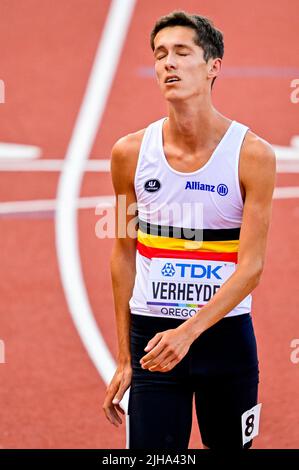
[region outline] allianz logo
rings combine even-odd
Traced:
[[[196,190],[212,192],[217,192],[221,196],[226,196],[228,193],[228,189],[227,185],[223,184],[222,183],[217,185],[217,187],[214,185],[202,183],[199,181],[187,181],[185,186],[185,190]]]

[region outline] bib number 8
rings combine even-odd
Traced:
[[[260,412],[261,408],[261,404],[257,404],[257,405],[250,409],[246,411],[242,414],[242,439],[243,445],[248,442],[256,436],[258,435],[259,429]]]
[[[252,433],[254,429],[254,418],[255,418],[254,414],[252,414],[248,416],[245,423],[246,423],[245,434],[245,435],[249,437]]]

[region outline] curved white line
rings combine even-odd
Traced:
[[[94,62],[83,100],[65,158],[66,162],[59,180],[57,196],[56,228],[56,245],[61,278],[70,312],[79,334],[95,366],[102,377],[105,383],[109,383],[115,371],[115,363],[104,341],[92,312],[83,278],[80,259],[78,241],[77,212],[77,201],[80,191],[81,182],[87,159],[90,153],[105,107],[116,70],[135,4],[135,0],[113,0],[110,8],[101,39],[99,43]]]

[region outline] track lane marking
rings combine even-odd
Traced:
[[[17,162],[24,160],[29,160],[39,158],[41,155],[41,151],[40,147],[27,145],[8,143],[0,143],[0,163],[9,161],[14,160]]]
[[[80,192],[80,188],[85,165],[93,145],[105,108],[133,12],[136,0],[112,0],[88,82],[87,86],[67,151],[64,166],[58,182],[56,220],[55,226],[56,236],[56,245],[61,279],[70,313],[83,343],[90,357],[105,383],[109,383],[115,371],[115,362],[104,340],[96,322],[90,305],[83,277],[79,251],[77,219],[77,200]],[[126,403],[122,403],[126,408]]]
[[[43,160],[31,161],[0,161],[0,172],[59,172],[63,171],[65,167],[65,163],[63,159],[41,159]],[[93,159],[86,161],[84,169],[85,172],[110,172],[110,159]],[[277,158],[277,173],[299,173],[299,158],[285,159],[281,159]]]
[[[57,199],[44,199],[42,200],[36,200],[14,201],[4,202],[0,203],[0,214],[27,213],[34,212],[55,211],[57,207]],[[100,206],[103,208],[110,208],[115,206],[115,195],[107,195],[106,196],[102,196],[80,197],[75,201],[77,209],[95,209]],[[290,199],[299,197],[299,186],[284,186],[282,187],[276,187],[273,195],[273,199]]]
[[[32,172],[59,172],[64,170],[66,164],[63,158],[59,159],[43,159],[35,161],[11,161],[7,160],[1,161],[0,159],[0,171],[15,172],[23,171]],[[84,171],[91,172],[110,172],[110,159],[94,159],[86,161]]]
[[[22,213],[56,211],[58,202],[57,199],[43,199],[41,200],[36,200],[14,201],[4,202],[0,203],[0,214],[5,214]],[[115,205],[115,196],[102,196],[82,197],[77,199],[76,204],[77,209],[95,209],[99,206],[107,208]]]

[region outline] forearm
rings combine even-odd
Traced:
[[[121,250],[115,247],[112,254],[111,261],[111,270],[112,282],[114,301],[118,343],[118,362],[128,362],[130,359],[130,318],[129,301],[131,297],[134,285],[135,275],[135,253],[125,253]]]
[[[195,315],[184,323],[181,327],[188,329],[194,340],[202,333],[220,320],[243,300],[257,285],[259,281],[261,270],[254,268],[251,270],[245,268],[241,268],[236,270],[233,274],[222,286],[211,299],[208,303],[201,308]]]

